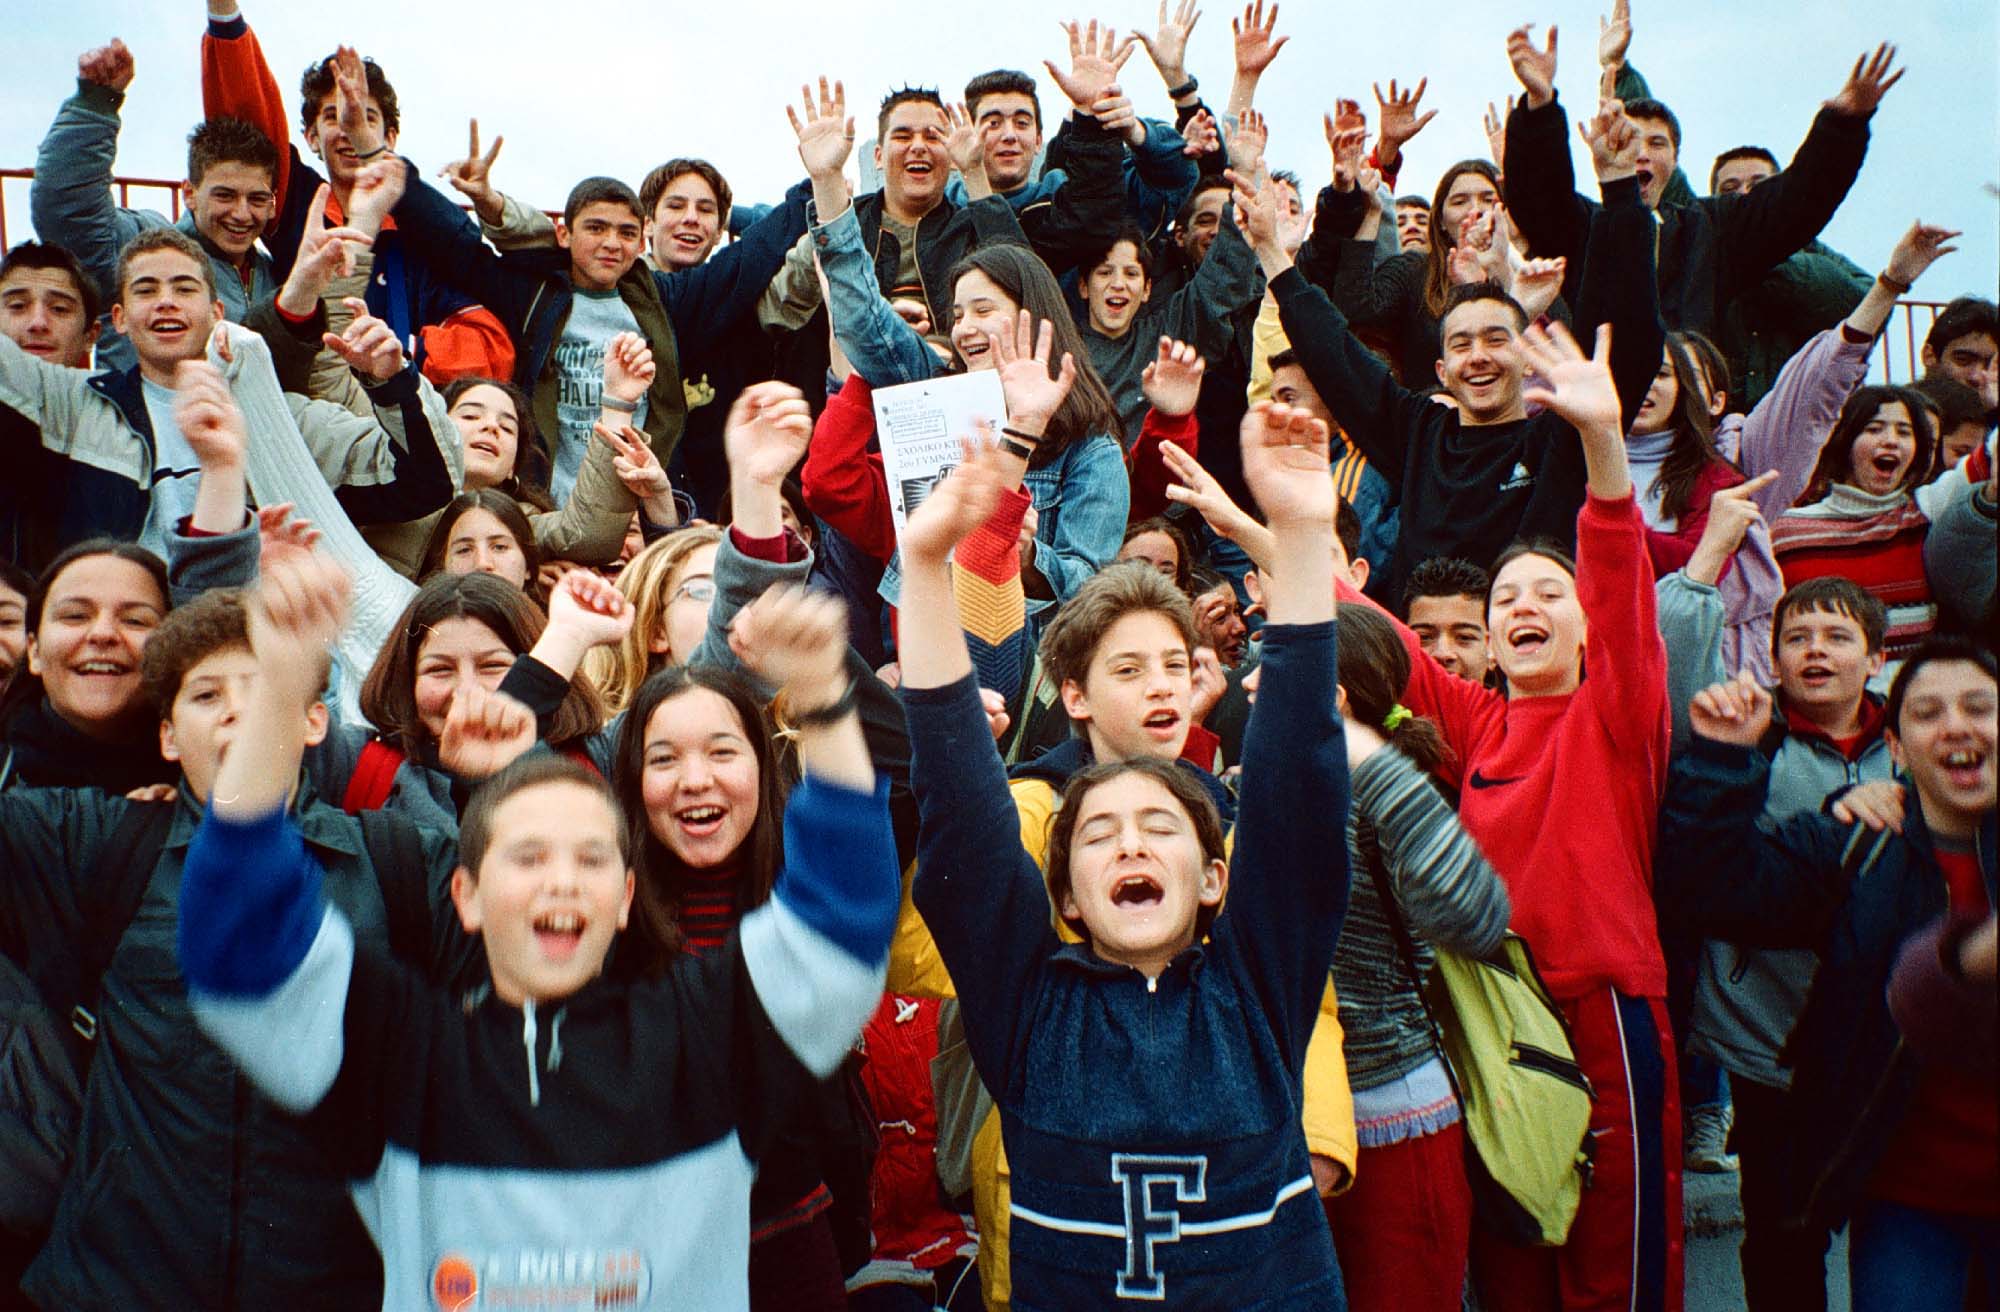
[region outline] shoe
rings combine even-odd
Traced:
[[[1737,1155],[1726,1151],[1730,1131],[1733,1125],[1733,1104],[1708,1104],[1692,1109],[1684,1156],[1684,1168],[1689,1171],[1707,1173],[1737,1172],[1740,1163]]]

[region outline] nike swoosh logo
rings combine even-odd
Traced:
[[[1482,790],[1514,784],[1524,781],[1528,776],[1520,776],[1509,778],[1494,779],[1483,776],[1476,768],[1468,778],[1468,783],[1472,788]]]

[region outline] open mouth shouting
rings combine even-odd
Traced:
[[[1168,708],[1163,708],[1149,713],[1142,722],[1143,727],[1149,736],[1160,742],[1170,742],[1175,739],[1182,723],[1182,717],[1178,711]]]
[[[1948,753],[1943,757],[1942,762],[1947,778],[1954,789],[1969,791],[1978,789],[1983,782],[1987,757],[1986,753],[1969,748],[1962,748]]]
[[[545,958],[554,962],[567,962],[577,949],[589,921],[576,911],[549,911],[538,915],[532,923],[536,944]]]
[[[1820,690],[1831,686],[1837,676],[1832,668],[1823,664],[1809,664],[1802,669],[1799,676],[1800,682],[1809,689]]]
[[[1509,628],[1505,639],[1511,651],[1520,656],[1539,655],[1547,649],[1551,635],[1549,629],[1536,622],[1525,622]]]
[[[1129,874],[1118,879],[1110,891],[1109,900],[1114,907],[1136,906],[1141,907],[1157,906],[1164,901],[1164,889],[1161,883],[1151,875]]]

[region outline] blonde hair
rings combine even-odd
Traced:
[[[595,647],[586,655],[583,670],[600,692],[608,713],[616,714],[628,705],[655,666],[656,654],[651,650],[654,639],[663,631],[674,578],[696,550],[719,543],[723,532],[712,525],[679,530],[645,547],[626,564],[617,577],[616,586],[633,605],[634,621],[626,636],[614,647]]]

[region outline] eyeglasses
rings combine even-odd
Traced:
[[[669,606],[684,597],[698,602],[707,603],[712,601],[716,593],[715,585],[713,579],[708,577],[698,577],[683,582],[675,591],[669,599]]]

